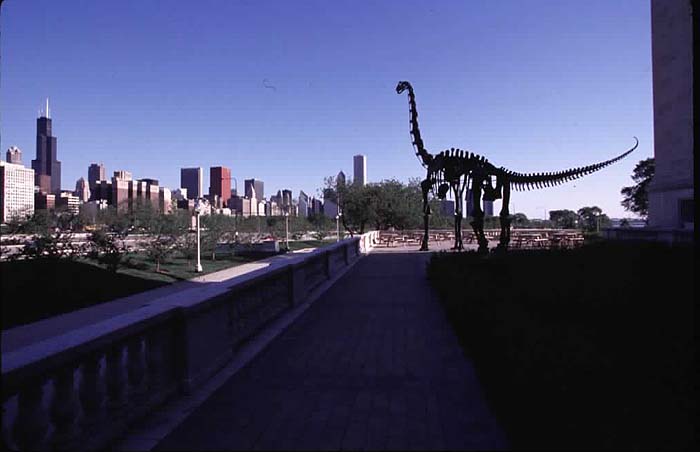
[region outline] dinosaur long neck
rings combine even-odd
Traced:
[[[426,165],[432,160],[432,156],[425,148],[420,132],[418,122],[418,115],[416,106],[415,95],[412,87],[408,87],[410,125],[410,134],[416,153]]]

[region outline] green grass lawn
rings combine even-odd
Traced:
[[[473,361],[489,402],[504,428],[514,449],[689,449],[694,442],[693,248],[670,248],[656,244],[631,244],[603,242],[576,250],[513,252],[505,256],[479,256],[474,253],[435,254],[429,268],[430,279],[440,293],[447,316],[459,337],[465,352]]]
[[[199,273],[195,272],[195,267],[196,263],[194,259],[189,260],[179,256],[170,257],[160,265],[160,272],[156,272],[156,264],[143,253],[130,253],[119,271],[119,273],[136,277],[169,283],[188,279],[257,260],[249,257],[232,256],[219,257],[213,261],[210,255],[202,256],[200,260],[203,272]],[[85,260],[85,262],[94,265],[99,265],[95,261],[89,260]]]
[[[142,278],[120,272],[115,274],[98,266],[82,262],[42,260],[26,260],[10,262],[0,262],[2,305],[2,330],[86,307],[162,286],[168,282]]]
[[[0,262],[0,274],[2,278],[2,330],[131,295],[165,285],[199,276],[257,260],[253,257],[227,256],[212,260],[208,254],[201,257],[202,273],[195,273],[195,262],[175,254],[160,265],[161,271],[155,272],[155,263],[142,253],[129,253],[117,273],[113,273],[93,259],[82,258],[75,261],[29,260],[8,261]],[[312,240],[290,242],[290,250],[296,250],[311,247],[318,248],[335,242]]]

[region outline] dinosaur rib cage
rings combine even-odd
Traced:
[[[628,155],[636,149],[638,145],[638,141],[635,136],[636,143],[631,149],[620,155],[612,159],[583,167],[580,167],[553,173],[539,173],[525,174],[513,172],[501,167],[500,170],[504,173],[505,177],[510,183],[512,188],[519,190],[529,190],[533,188],[542,188],[560,184],[595,172],[620,160]]]

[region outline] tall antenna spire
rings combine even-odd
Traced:
[[[48,96],[46,99],[46,118],[48,119],[50,118],[49,101]]]

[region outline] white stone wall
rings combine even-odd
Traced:
[[[680,220],[679,207],[681,199],[693,199],[693,140],[692,83],[693,79],[692,64],[692,22],[690,2],[686,0],[651,0],[654,119],[654,151],[656,167],[655,174],[649,192],[649,226],[659,228],[680,228],[684,226]]]

